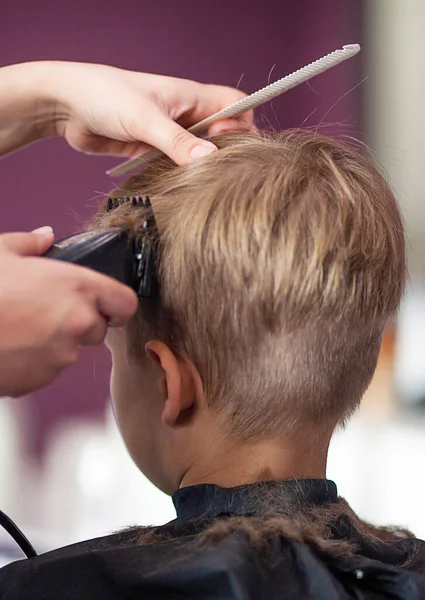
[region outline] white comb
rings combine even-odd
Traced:
[[[339,49],[276,81],[233,104],[202,120],[188,129],[190,133],[199,136],[208,131],[209,127],[218,120],[236,117],[267,102],[306,81],[346,60],[357,54],[360,50],[360,44],[351,44]],[[111,176],[119,176],[125,174],[139,166],[145,165],[164,154],[160,150],[153,148],[141,156],[128,160],[106,172]]]

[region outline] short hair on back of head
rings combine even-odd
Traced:
[[[227,133],[211,138],[220,150],[197,162],[179,168],[169,159],[159,160],[114,192],[116,196],[150,194],[159,232],[158,259],[159,299],[141,301],[139,311],[128,327],[129,354],[136,360],[143,360],[145,342],[154,337],[163,340],[178,355],[188,357],[200,372],[207,400],[233,434],[246,440],[278,437],[308,424],[319,427],[344,423],[357,407],[375,371],[385,323],[396,313],[405,287],[406,271],[403,223],[395,197],[383,177],[366,156],[342,143],[310,130],[295,130],[281,132]],[[95,228],[120,227],[139,233],[144,209],[122,206],[108,213],[104,203],[94,221]]]

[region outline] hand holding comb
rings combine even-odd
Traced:
[[[208,131],[209,127],[218,120],[236,117],[269,101],[304,82],[354,56],[360,51],[360,44],[350,44],[327,55],[249,95],[235,103],[202,120],[187,130],[194,135],[200,136]],[[160,157],[164,154],[157,149],[153,148],[146,153],[138,157],[130,159],[107,171],[107,175],[114,176],[123,175]]]

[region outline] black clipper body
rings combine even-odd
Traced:
[[[155,225],[154,217],[150,216],[147,220],[142,223],[140,236],[131,237],[127,231],[121,229],[95,230],[75,234],[58,241],[45,253],[44,257],[51,258],[90,268],[109,276],[133,288],[141,299],[153,296],[156,291],[155,263],[156,245],[151,235]],[[149,198],[124,198],[108,199],[108,212],[124,203],[131,202],[133,206],[150,206]]]
[[[134,276],[132,262],[134,256],[127,232],[119,229],[113,229],[104,231],[93,231],[78,233],[62,239],[55,243],[43,256],[60,260],[93,269],[128,285],[132,286]]]

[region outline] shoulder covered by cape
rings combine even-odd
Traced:
[[[194,539],[174,540],[150,545],[137,545],[115,546],[98,539],[56,550],[34,558],[13,563],[0,570],[0,600],[107,600],[138,599],[173,600],[192,598],[198,600],[224,599],[229,600],[342,600],[354,598],[360,600],[385,599],[416,600],[425,597],[425,575],[392,567],[377,561],[358,556],[343,559],[326,559],[304,544],[281,538],[273,541],[267,550],[259,551],[250,546],[243,534],[234,533],[211,546],[199,546]]]

